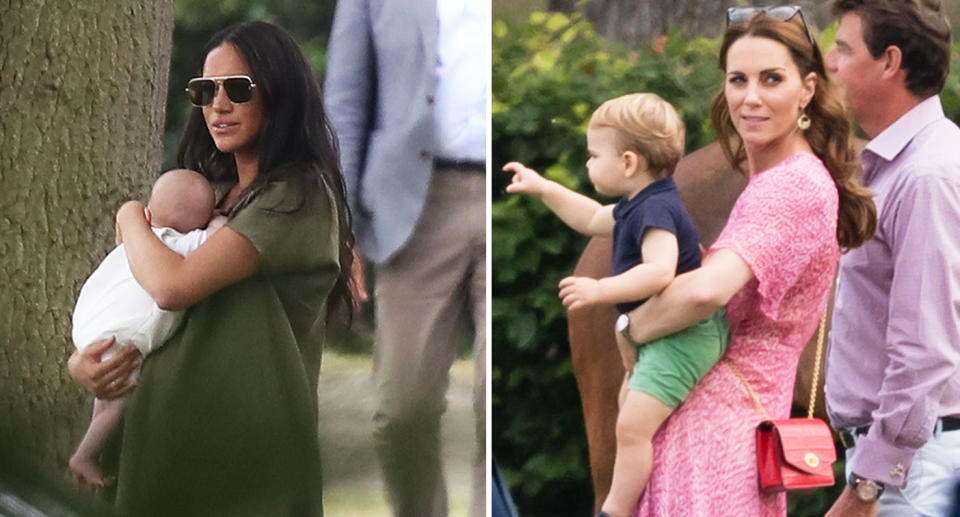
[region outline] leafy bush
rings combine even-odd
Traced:
[[[590,514],[592,495],[580,404],[570,361],[564,310],[557,297],[557,282],[571,272],[587,240],[566,227],[539,201],[503,194],[509,175],[497,172],[505,162],[519,160],[566,186],[593,195],[585,170],[585,126],[593,109],[606,99],[633,92],[653,91],[675,105],[687,125],[687,149],[692,152],[715,138],[709,128],[708,110],[711,97],[720,87],[722,76],[717,67],[718,40],[700,39],[685,41],[677,30],[653,45],[634,52],[604,40],[579,14],[535,13],[523,22],[493,22],[493,60],[492,143],[493,147],[492,260],[493,265],[492,348],[494,360],[492,375],[493,447],[522,516]],[[821,490],[789,497],[790,516],[823,515],[837,493]],[[952,73],[942,96],[947,115],[960,122],[960,47],[955,46]],[[830,48],[836,25],[822,31],[823,48]],[[836,466],[842,481],[842,463]]]

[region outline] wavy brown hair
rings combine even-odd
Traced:
[[[770,39],[786,46],[802,77],[814,71],[817,76],[814,96],[804,110],[812,122],[804,134],[814,153],[824,164],[835,182],[839,196],[837,239],[843,249],[858,247],[872,237],[876,228],[876,210],[871,194],[859,181],[860,163],[850,120],[841,94],[826,73],[823,57],[819,47],[809,39],[799,16],[783,21],[762,13],[744,21],[730,24],[724,35],[719,56],[719,68],[725,72],[728,49],[741,37],[750,36]],[[746,158],[744,145],[732,122],[722,87],[712,101],[710,112],[711,121],[724,153],[734,169],[744,173],[741,164]]]

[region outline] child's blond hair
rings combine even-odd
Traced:
[[[647,159],[650,172],[659,177],[664,177],[672,175],[676,165],[684,154],[685,140],[685,127],[684,123],[672,105],[654,93],[634,93],[607,100],[595,110],[590,119],[589,127],[609,127],[616,131],[619,152],[633,151]]]

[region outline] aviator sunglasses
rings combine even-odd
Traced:
[[[222,86],[229,100],[236,104],[248,103],[252,98],[253,90],[256,86],[248,75],[234,75],[219,77],[203,77],[191,79],[186,89],[191,104],[196,107],[204,107],[212,104],[219,87]]]
[[[816,45],[805,20],[801,7],[797,5],[788,5],[784,6],[762,7],[732,7],[727,9],[726,21],[727,25],[748,20],[759,13],[763,13],[779,20],[786,21],[792,19],[795,15],[799,14],[806,35],[811,44]]]

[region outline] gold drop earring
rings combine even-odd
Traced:
[[[803,131],[807,130],[811,124],[811,120],[805,112],[802,112],[797,120],[797,125],[800,130]]]

